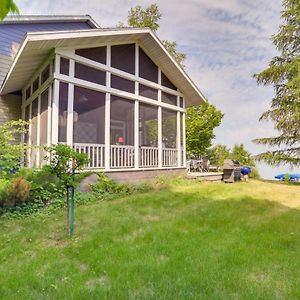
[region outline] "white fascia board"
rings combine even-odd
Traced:
[[[191,79],[183,69],[175,60],[166,49],[163,45],[161,41],[151,29],[149,32],[152,37],[162,49],[164,52],[185,78],[197,92],[200,97],[202,98],[204,102],[208,102],[206,98],[201,92]]]

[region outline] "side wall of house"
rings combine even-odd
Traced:
[[[17,120],[21,118],[21,106],[22,98],[21,96],[13,95],[2,95],[4,96],[0,96],[0,124],[1,124],[7,121],[13,120]]]

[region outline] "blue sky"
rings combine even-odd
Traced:
[[[156,1],[162,13],[161,25],[157,35],[162,39],[175,40],[178,44],[179,50],[187,54],[186,70],[211,103],[217,106],[225,115],[222,124],[216,131],[216,139],[213,143],[222,143],[231,147],[236,143],[244,143],[247,149],[254,154],[264,150],[250,141],[255,138],[273,135],[273,123],[264,123],[258,122],[260,114],[268,108],[273,95],[272,87],[258,87],[252,75],[264,69],[276,51],[270,40],[271,36],[277,32],[280,22],[281,0],[187,0],[183,1],[173,0],[165,0],[163,1]],[[51,0],[40,1],[36,0],[25,1],[15,0],[22,14],[90,14],[103,27],[113,27],[120,21],[126,22],[127,13],[130,8],[138,4],[146,7],[154,1],[112,0],[71,0],[67,1]],[[260,173],[267,178],[271,178],[279,171],[288,171],[287,166],[276,169],[271,168],[265,165],[259,165]]]

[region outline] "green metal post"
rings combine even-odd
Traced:
[[[72,235],[73,235],[74,231],[74,216],[75,200],[74,198],[75,194],[74,187],[72,187],[71,190],[71,196],[70,213],[70,220],[69,225],[70,223],[69,234]]]

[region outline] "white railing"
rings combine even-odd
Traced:
[[[134,146],[112,145],[111,144],[110,153],[110,164],[111,168],[129,168],[134,167]]]
[[[173,148],[163,148],[163,159],[162,161],[163,167],[175,167],[177,166],[178,156],[178,150]]]
[[[156,147],[144,147],[144,146],[140,148],[140,167],[158,167],[158,148]]]
[[[101,144],[95,144],[77,143],[73,143],[73,148],[76,152],[83,153],[87,154],[90,159],[90,163],[85,166],[85,168],[104,168],[104,153],[105,146]]]

